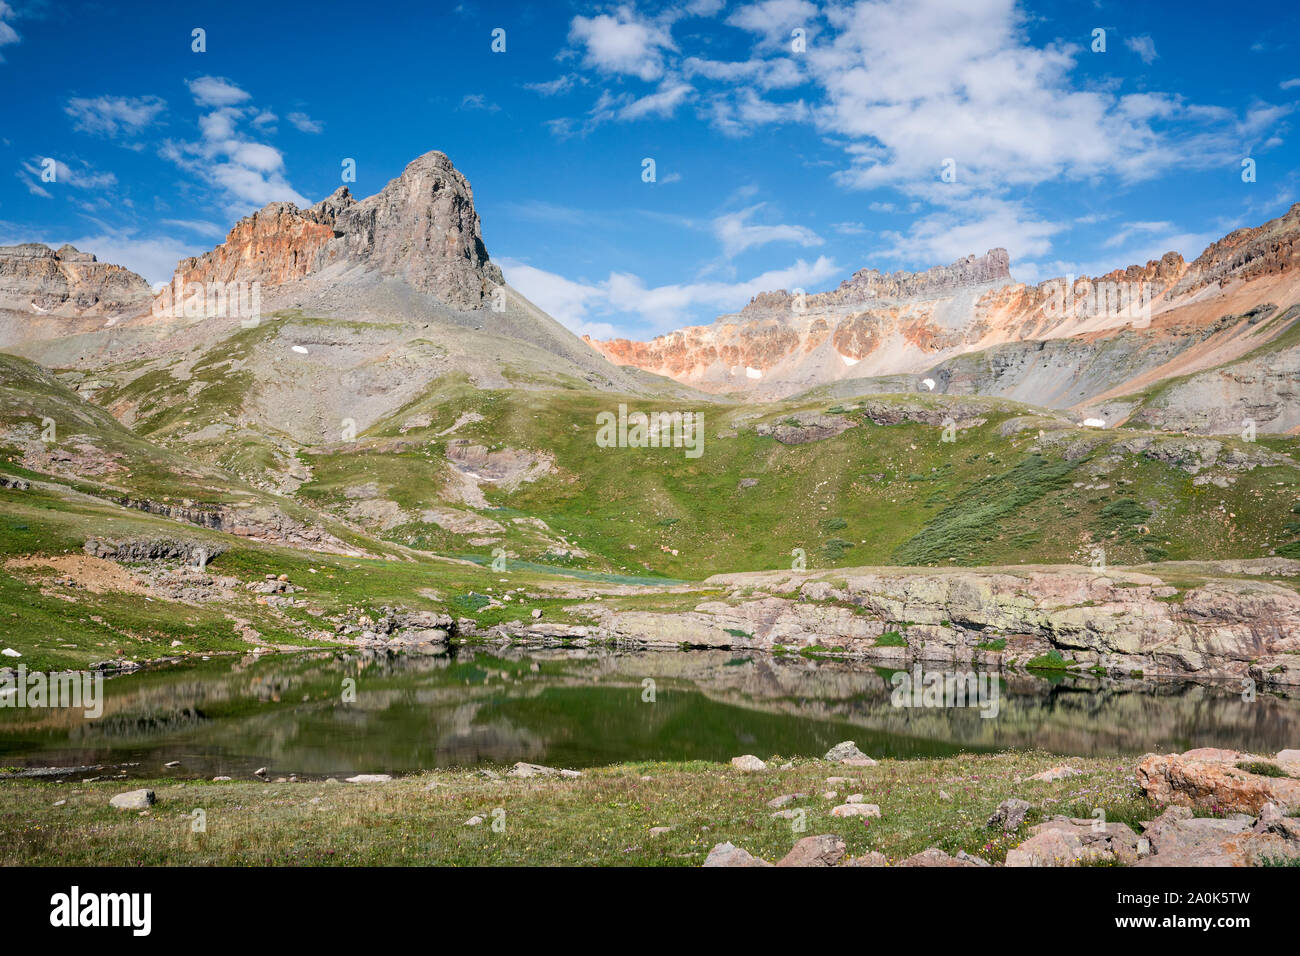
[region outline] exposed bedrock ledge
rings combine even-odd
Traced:
[[[905,665],[918,661],[991,666],[1055,666],[1158,677],[1250,678],[1258,684],[1300,685],[1300,596],[1293,587],[1272,581],[1200,575],[1200,583],[1180,590],[1154,574],[1114,569],[1101,574],[1084,568],[1064,566],[1018,570],[845,569],[827,573],[763,572],[714,576],[704,585],[729,589],[729,597],[700,603],[687,612],[624,611],[594,603],[583,607],[599,624],[583,636],[650,646],[688,646],[832,651],[846,656]],[[1266,573],[1293,578],[1300,573],[1300,562],[1274,560],[1257,567],[1212,568],[1213,574]],[[528,634],[529,626],[520,624],[515,633]]]
[[[262,505],[239,507],[208,505],[180,505],[123,496],[115,499],[121,506],[246,538],[300,547],[321,552],[361,556],[364,552],[347,544],[328,532],[290,517],[276,509]]]

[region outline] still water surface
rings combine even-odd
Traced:
[[[526,761],[579,768],[629,760],[726,760],[743,753],[811,756],[849,738],[874,757],[915,757],[1021,748],[1085,755],[1136,754],[1218,746],[1265,753],[1300,745],[1300,699],[1261,694],[1245,702],[1236,684],[1004,677],[999,684],[997,716],[985,720],[976,708],[901,708],[891,703],[893,671],[864,665],[727,652],[620,652],[606,649],[492,650],[456,648],[450,656],[369,656],[335,651],[216,660],[137,672],[104,681],[104,716],[87,720],[80,710],[0,710],[0,767],[124,765],[132,775],[157,775],[167,761],[181,760],[176,776],[245,776],[264,766],[273,775],[324,776]],[[355,681],[355,702],[343,700],[348,678]]]

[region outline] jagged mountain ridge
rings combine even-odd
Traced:
[[[469,183],[442,152],[433,151],[416,158],[378,193],[358,202],[345,185],[306,210],[286,202],[273,203],[236,223],[225,242],[208,253],[179,262],[175,280],[182,285],[192,282],[260,281],[273,287],[304,279],[333,265],[346,264],[402,280],[418,291],[432,294],[449,307],[468,310],[481,308],[496,287],[505,284],[499,268],[489,260]]]
[[[1257,228],[1237,230],[1209,247],[1189,265],[1176,253],[1100,276],[1072,280],[1079,289],[1138,288],[1150,312],[1118,316],[1060,299],[1066,281],[1057,278],[1034,286],[1012,282],[1005,250],[997,249],[920,273],[885,273],[862,269],[834,290],[800,297],[785,291],[758,294],[738,313],[721,316],[711,325],[686,327],[645,342],[617,340],[588,342],[615,363],[634,365],[708,391],[744,393],[758,399],[780,398],[821,386],[833,386],[838,394],[918,387],[928,377],[939,391],[1001,395],[1052,407],[1081,407],[1235,360],[1289,329],[1290,319],[1264,325],[1242,317],[1263,304],[1275,305],[1277,319],[1300,300],[1296,264],[1300,257],[1300,203],[1282,216]],[[1035,359],[1052,342],[1048,362]],[[1095,361],[1098,351],[1107,353],[1100,366]]]

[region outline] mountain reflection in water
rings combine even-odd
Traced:
[[[105,682],[104,716],[89,721],[80,710],[0,710],[0,765],[21,767],[134,764],[131,774],[157,775],[167,761],[181,760],[176,776],[247,775],[263,765],[274,775],[340,775],[358,772],[406,772],[439,767],[526,761],[573,768],[634,760],[727,760],[740,753],[818,756],[839,741],[851,739],[874,757],[941,756],[958,752],[1035,748],[1064,754],[1099,755],[1178,751],[1201,745],[1268,753],[1300,742],[1300,699],[1263,693],[1247,703],[1236,684],[1002,675],[996,717],[982,719],[979,707],[894,707],[892,670],[853,663],[717,651],[633,652],[604,649],[458,648],[448,655],[324,652],[212,660],[124,675]],[[355,701],[345,701],[345,678],[355,680]]]

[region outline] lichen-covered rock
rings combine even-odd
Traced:
[[[1262,760],[1233,752],[1207,749],[1183,754],[1151,755],[1142,760],[1136,771],[1138,785],[1150,800],[1158,804],[1191,807],[1220,812],[1257,814],[1269,803],[1288,813],[1300,809],[1300,779],[1290,776],[1272,776],[1251,772],[1249,766]]]

